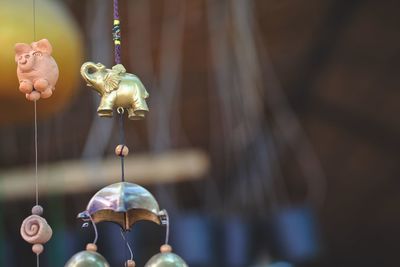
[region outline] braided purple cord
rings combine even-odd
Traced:
[[[118,0],[113,0],[114,21],[113,32],[113,38],[115,47],[114,48],[114,53],[115,63],[117,64],[121,64],[121,35],[120,28],[119,15],[118,4]],[[118,23],[115,22],[118,21]]]
[[[119,45],[115,45],[115,63],[117,64],[121,64],[121,46]]]
[[[115,20],[119,20],[119,16],[118,5],[118,0],[114,0],[113,2],[114,12],[114,18]]]

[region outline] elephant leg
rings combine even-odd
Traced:
[[[102,96],[99,106],[97,110],[99,116],[102,117],[112,117],[113,115],[113,108],[115,100],[115,95],[107,94],[106,94]]]
[[[131,120],[140,120],[144,118],[144,116],[139,116],[141,115],[136,114],[133,107],[127,109],[128,113],[128,118]]]
[[[132,107],[133,108],[133,112],[132,116],[128,115],[128,118],[132,120],[139,120],[144,118],[146,114],[149,110],[146,102],[144,98],[140,97],[139,97],[134,100],[134,103]]]

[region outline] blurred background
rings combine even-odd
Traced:
[[[122,62],[128,71],[139,76],[150,94],[150,112],[146,120],[125,123],[127,144],[131,151],[126,161],[126,179],[144,186],[154,194],[161,207],[168,210],[171,218],[171,243],[175,251],[192,267],[398,266],[398,240],[400,236],[399,149],[400,124],[396,114],[400,111],[399,70],[399,1],[287,0],[119,0],[122,28]],[[94,193],[104,186],[120,180],[119,160],[113,154],[119,139],[117,119],[100,119],[96,113],[99,97],[84,84],[79,75],[80,65],[86,61],[100,62],[109,67],[113,66],[112,17],[112,0],[36,0],[36,39],[48,38],[53,46],[53,55],[59,64],[60,78],[53,98],[38,101],[40,203],[45,207],[45,216],[55,232],[41,257],[41,266],[62,266],[75,253],[84,249],[86,243],[93,240],[93,229],[83,227],[75,216],[84,209]],[[2,80],[0,91],[0,266],[36,266],[35,257],[19,233],[20,224],[34,206],[34,145],[33,106],[18,90],[13,46],[17,42],[33,42],[33,6],[30,0],[0,0],[0,67]],[[149,222],[139,222],[128,235],[138,266],[143,266],[164,241],[164,228]],[[122,266],[127,257],[125,244],[116,225],[100,223],[98,249],[113,266]]]

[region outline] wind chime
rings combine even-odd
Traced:
[[[97,112],[100,117],[113,117],[113,112],[117,112],[119,116],[120,136],[120,144],[115,147],[115,154],[120,158],[121,166],[121,181],[107,186],[98,191],[90,200],[85,211],[78,214],[78,218],[82,219],[85,227],[91,223],[95,231],[95,238],[93,242],[86,245],[86,249],[76,254],[66,263],[65,267],[109,267],[107,260],[97,252],[97,245],[98,233],[96,224],[100,222],[110,222],[118,224],[121,228],[122,235],[130,252],[130,258],[125,262],[125,266],[130,267],[136,266],[131,249],[125,235],[137,221],[146,220],[166,227],[165,242],[160,248],[160,252],[154,256],[146,263],[145,267],[186,267],[187,265],[180,257],[172,252],[172,247],[168,244],[169,236],[169,218],[166,210],[160,210],[158,203],[151,193],[139,185],[125,181],[124,166],[124,158],[129,154],[129,148],[125,145],[124,122],[125,113],[130,120],[137,120],[144,119],[149,110],[145,100],[150,96],[138,77],[127,72],[121,62],[121,34],[118,7],[118,0],[113,0],[114,19],[112,33],[114,43],[115,65],[110,70],[100,63],[87,62],[82,65],[80,72],[87,85],[97,92],[101,97]],[[34,102],[35,144],[35,180],[36,204],[32,209],[32,214],[23,221],[21,228],[21,234],[25,241],[33,245],[32,250],[37,256],[37,266],[39,266],[39,256],[44,250],[43,244],[49,241],[52,235],[52,230],[43,217],[43,209],[39,204],[37,162],[37,120],[36,111],[37,101],[41,98],[49,98],[53,93],[59,74],[57,64],[51,56],[52,47],[48,40],[44,39],[30,44],[15,44],[15,59],[17,63],[17,75],[20,83],[19,90],[24,93],[27,99]],[[36,39],[35,28],[35,0],[33,0],[34,30],[34,40]]]

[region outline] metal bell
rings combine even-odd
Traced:
[[[77,217],[89,222],[90,218],[96,223],[104,221],[114,222],[120,225],[125,231],[130,229],[134,223],[140,220],[147,220],[152,221],[158,224],[162,224],[159,217],[160,212],[158,203],[151,193],[144,188],[136,184],[125,182],[120,182],[105,187],[99,191],[93,196],[88,205],[86,211],[80,213]]]
[[[109,263],[106,260],[103,256],[96,252],[85,250],[87,251],[82,251],[76,254],[66,263],[65,267],[110,267]]]
[[[145,267],[189,267],[186,263],[182,258],[175,254],[171,252],[168,252],[164,253],[159,253],[153,256],[145,265]]]

